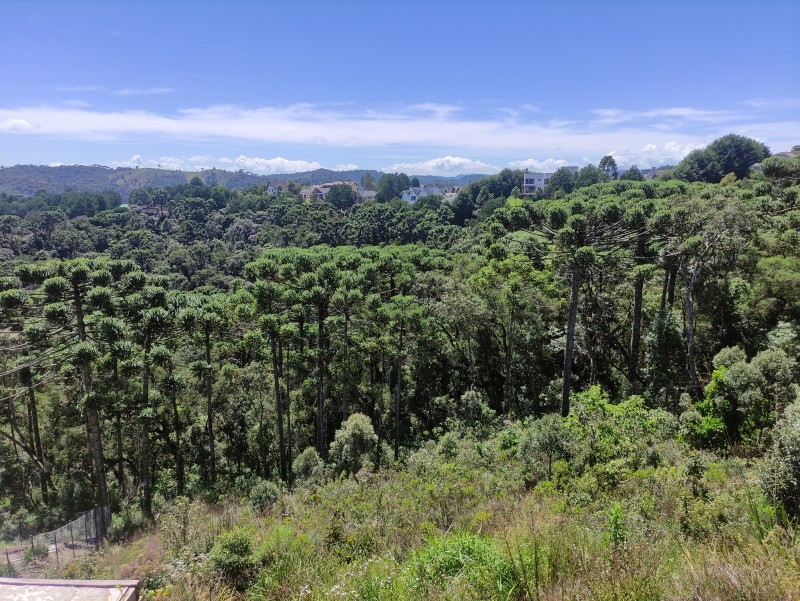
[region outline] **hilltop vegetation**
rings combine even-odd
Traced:
[[[376,182],[382,174],[374,170],[333,171],[328,169],[318,169],[307,172],[286,174],[258,175],[241,170],[233,171],[210,169],[192,172],[157,168],[110,167],[77,165],[47,166],[41,165],[17,165],[0,168],[0,193],[10,196],[30,196],[38,193],[59,194],[66,192],[116,193],[124,202],[136,190],[179,186],[187,183],[196,177],[209,186],[220,185],[230,189],[243,189],[256,185],[266,185],[272,182],[287,183],[291,181],[299,185],[310,185],[333,181],[351,181],[360,182],[368,173]],[[461,185],[480,178],[480,175],[463,175],[456,177],[417,176],[420,183],[445,182]]]
[[[796,157],[763,160],[763,174],[727,175],[719,182],[613,180],[601,169],[597,182],[530,198],[518,198],[520,172],[507,171],[464,188],[451,206],[432,196],[411,205],[394,199],[340,207],[255,185],[238,191],[198,179],[136,193],[131,209],[114,208],[113,196],[73,193],[12,199],[17,213],[0,217],[0,333],[3,410],[0,414],[0,534],[4,539],[57,522],[95,504],[111,503],[116,515],[111,539],[128,542],[71,568],[71,576],[141,576],[155,598],[585,599],[780,599],[797,597],[800,383],[800,214]]]

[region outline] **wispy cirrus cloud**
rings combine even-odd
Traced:
[[[77,93],[88,92],[103,92],[107,90],[104,86],[94,85],[69,85],[67,86],[62,86],[56,87],[56,90],[62,92],[73,92]]]
[[[633,122],[649,122],[662,120],[709,123],[715,123],[738,120],[744,117],[728,110],[706,110],[687,107],[671,107],[640,111],[633,111],[614,108],[606,108],[594,109],[590,112],[595,115],[594,124],[611,125]]]
[[[153,87],[149,88],[124,88],[113,91],[114,95],[125,96],[155,95],[172,94],[175,90],[172,88],[162,87]]]
[[[742,103],[747,106],[759,109],[790,109],[800,107],[800,98],[759,98],[761,97],[747,100]]]

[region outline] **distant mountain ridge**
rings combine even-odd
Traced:
[[[41,190],[51,193],[59,193],[69,190],[85,192],[100,192],[109,191],[118,192],[125,201],[136,188],[160,188],[188,183],[193,177],[198,177],[207,185],[221,185],[234,189],[244,189],[254,184],[264,185],[270,182],[286,183],[290,180],[302,185],[315,185],[333,181],[360,181],[366,173],[370,173],[377,181],[382,173],[376,170],[360,170],[338,171],[323,169],[291,174],[258,175],[249,172],[214,169],[193,172],[151,168],[140,168],[73,165],[69,166],[18,165],[0,168],[0,192],[15,195],[30,196]],[[459,175],[454,177],[432,176],[414,176],[409,173],[409,177],[417,177],[421,184],[440,183],[463,185],[484,177],[480,174]]]

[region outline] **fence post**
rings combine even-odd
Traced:
[[[13,578],[14,574],[14,570],[10,560],[8,549],[6,549],[5,552],[8,568],[8,576]]]
[[[54,538],[54,544],[56,556],[57,564],[57,566],[60,566],[59,555],[58,549],[57,530],[53,530]]]
[[[89,512],[84,512],[83,517],[85,533],[85,538],[86,544],[88,547],[89,542],[88,525],[88,519],[87,517]]]
[[[95,550],[99,550],[100,538],[98,530],[98,524],[97,513],[96,509],[93,509],[92,512],[95,537]]]
[[[70,529],[70,534],[73,557],[74,558],[75,556],[75,545],[74,540],[73,523],[70,523],[69,527]]]

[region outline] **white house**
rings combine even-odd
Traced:
[[[429,184],[424,186],[417,187],[413,187],[403,191],[401,195],[401,199],[410,202],[415,202],[420,199],[429,196],[439,196],[444,198],[449,194],[455,194],[459,188],[458,186],[438,186]]]
[[[554,173],[536,172],[530,172],[526,170],[524,174],[522,192],[523,196],[534,194],[537,190],[543,190]],[[566,166],[565,168],[572,173],[576,173],[580,170],[578,166]]]

